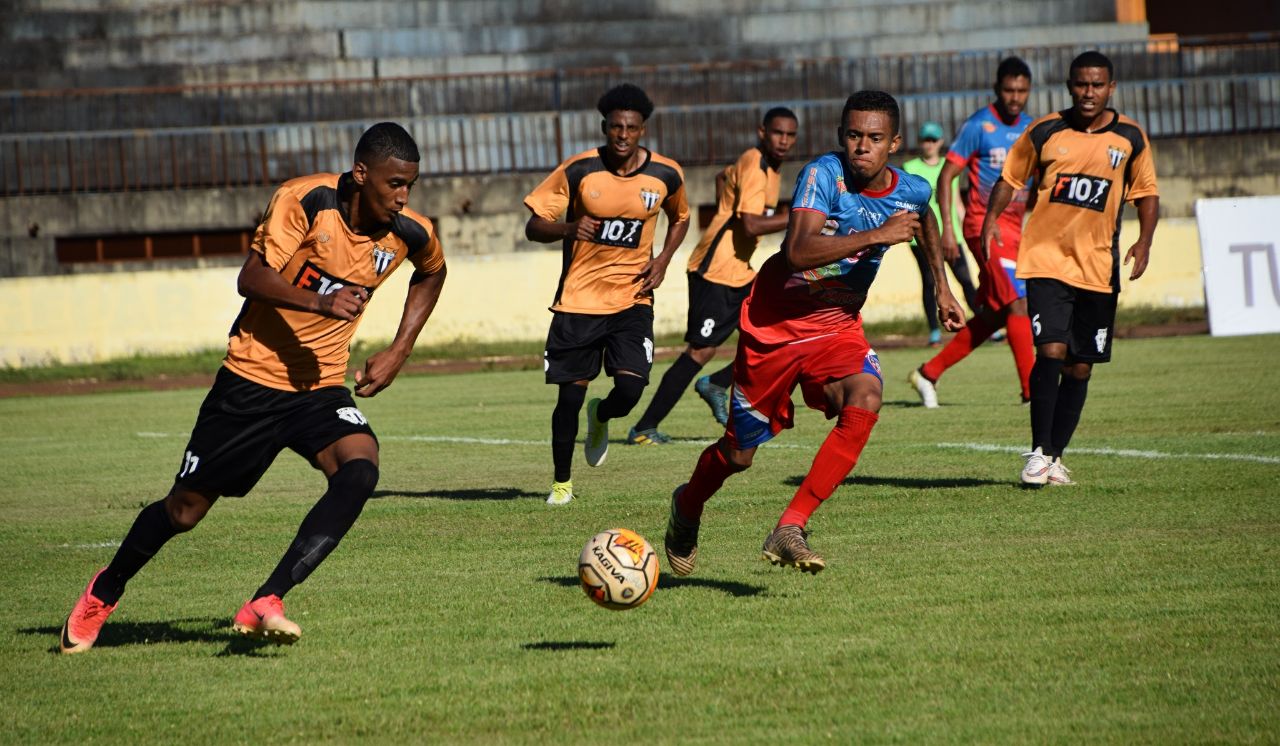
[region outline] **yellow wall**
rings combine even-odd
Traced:
[[[12,309],[0,317],[0,366],[26,366],[50,361],[91,362],[140,353],[182,352],[221,346],[242,302],[234,286],[239,267],[184,270],[90,274],[0,279],[0,290]],[[462,340],[543,339],[550,316],[547,310],[560,272],[560,251],[534,251],[451,258],[443,298],[419,341],[430,344]],[[1121,305],[1195,306],[1204,304],[1198,238],[1194,219],[1169,219],[1159,225],[1149,273],[1137,283],[1125,283]],[[889,251],[863,315],[872,322],[920,315],[920,276],[905,244]],[[696,237],[690,236],[672,263],[665,283],[658,291],[655,322],[658,333],[683,331],[688,304],[684,267]],[[378,291],[357,334],[360,340],[387,340],[395,334],[409,272],[401,270]],[[765,242],[756,264],[778,247],[777,235]],[[1130,243],[1137,234],[1137,223],[1126,223],[1121,237]]]

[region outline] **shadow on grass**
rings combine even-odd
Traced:
[[[685,577],[678,577],[670,575],[661,575],[655,593],[674,588],[706,588],[725,593],[734,597],[750,597],[759,595],[765,592],[768,588],[738,582],[703,578]],[[544,582],[552,583],[566,587],[578,587],[581,581],[575,576],[564,576],[562,577],[545,577],[538,579]]]
[[[965,477],[880,477],[864,475],[854,475],[847,478],[840,483],[846,486],[884,486],[915,489],[944,488],[963,488],[1010,484],[1009,480],[1000,480]],[[790,486],[799,486],[803,481],[804,475],[787,477],[782,482]]]
[[[527,650],[541,650],[558,651],[611,649],[615,647],[615,642],[591,641],[543,641],[545,642],[527,643],[522,644],[521,648]]]
[[[408,491],[400,490],[375,490],[371,498],[402,497],[400,498],[427,498],[453,500],[488,500],[501,501],[531,498],[545,499],[545,493],[532,492],[509,487],[495,487],[449,490]]]
[[[246,638],[232,631],[230,621],[225,618],[191,618],[168,621],[108,621],[93,648],[110,648],[134,645],[147,645],[169,643],[225,643],[226,647],[215,657],[240,656],[261,656],[261,649],[273,645],[269,642]],[[61,649],[56,642],[62,631],[62,626],[44,626],[18,629],[18,633],[47,636],[56,641],[47,652],[59,654]]]

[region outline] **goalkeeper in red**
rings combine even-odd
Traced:
[[[937,225],[929,205],[931,186],[923,179],[888,166],[888,157],[900,147],[898,102],[880,91],[860,91],[847,99],[838,128],[839,148],[814,160],[802,168],[795,187],[788,229],[781,251],[764,262],[742,310],[729,421],[724,436],[703,451],[688,482],[674,491],[664,544],[670,568],[677,575],[687,575],[694,570],[702,508],[730,476],[750,467],[757,447],[793,425],[792,391],[799,385],[806,405],[837,421],[818,452],[810,470],[761,549],[765,560],[817,574],[826,561],[808,546],[806,526],[811,515],[852,470],[878,418],[883,386],[879,362],[863,333],[860,311],[888,247],[921,237],[936,284],[940,319],[949,332],[961,328],[965,316],[945,282]]]

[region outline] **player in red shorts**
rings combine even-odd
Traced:
[[[925,180],[888,166],[888,156],[900,147],[898,102],[881,91],[859,91],[847,99],[838,128],[840,149],[813,160],[801,170],[794,191],[791,216],[782,251],[766,260],[742,309],[729,422],[724,436],[702,452],[690,481],[674,491],[664,544],[670,568],[678,576],[693,572],[702,508],[728,477],[749,467],[757,447],[793,424],[792,392],[799,384],[806,404],[838,422],[820,448],[810,471],[761,549],[765,560],[815,573],[826,567],[824,559],[808,547],[805,527],[810,516],[851,471],[877,420],[883,391],[879,362],[863,333],[860,312],[888,247],[920,237],[936,282],[940,320],[949,331],[959,330],[965,316],[945,282],[937,225],[928,203],[932,188]]]
[[[952,228],[950,192],[952,181],[964,168],[969,172],[969,186],[963,229],[965,242],[980,265],[976,314],[954,338],[930,360],[909,374],[909,382],[916,388],[926,409],[939,406],[935,385],[944,372],[965,358],[1002,327],[1006,328],[1019,379],[1022,402],[1030,401],[1029,379],[1034,360],[1031,325],[1027,313],[1025,282],[1015,276],[1019,244],[1030,188],[1021,189],[1008,209],[1000,216],[998,240],[986,245],[979,238],[991,191],[1000,178],[1001,169],[1007,153],[1033,120],[1024,110],[1031,87],[1031,71],[1023,60],[1012,56],[999,63],[994,89],[997,99],[968,118],[950,148],[937,185],[942,224],[942,248],[949,261],[959,251]]]

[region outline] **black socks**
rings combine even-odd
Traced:
[[[638,431],[653,429],[669,414],[702,367],[687,352],[680,355],[663,377],[648,407],[634,427]]]
[[[178,533],[169,519],[164,500],[160,500],[145,507],[138,515],[110,564],[96,579],[91,593],[106,605],[115,605],[123,593],[127,582],[152,558],[167,541]]]

